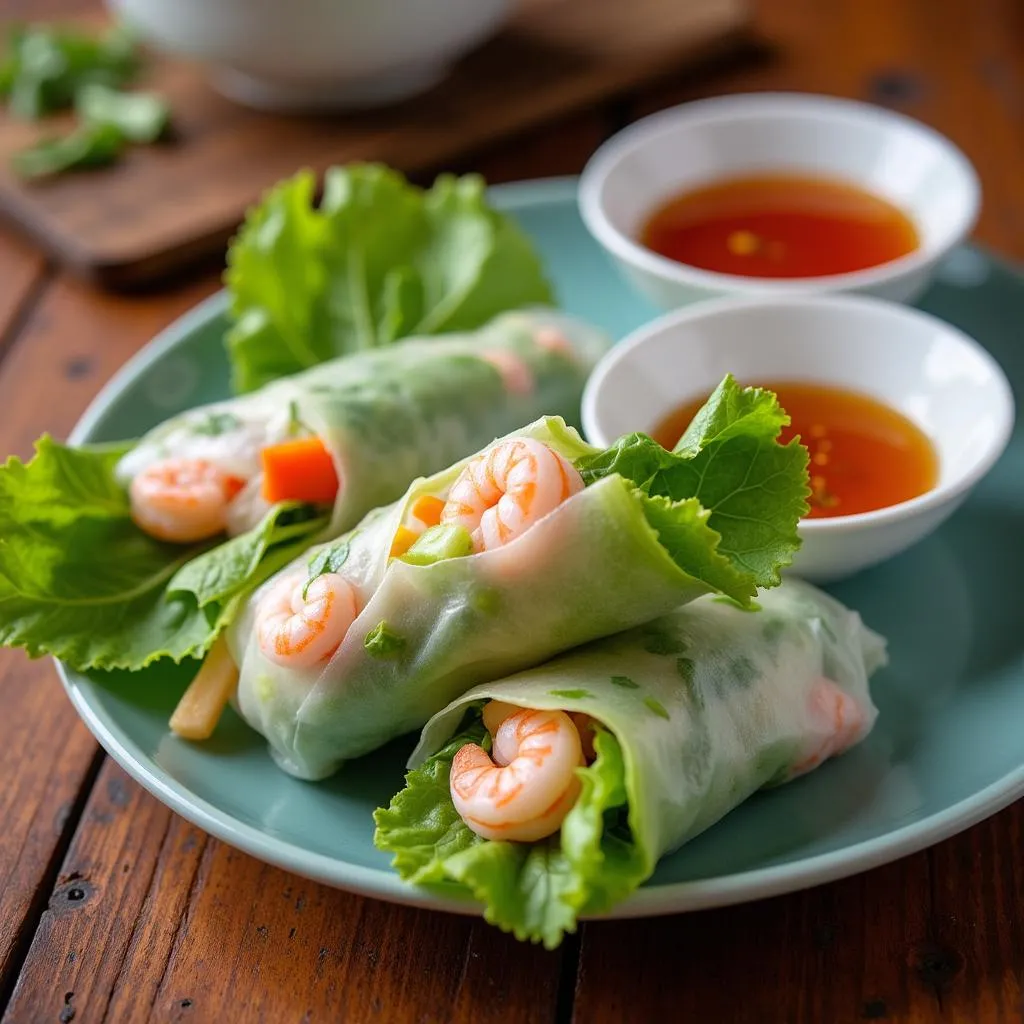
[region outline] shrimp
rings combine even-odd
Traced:
[[[532,524],[552,511],[561,503],[583,489],[584,485],[579,473],[564,457],[539,441],[527,438],[514,438],[497,444],[468,463],[452,487],[441,515],[441,523],[463,526],[470,532],[477,552],[502,546],[521,534]]]
[[[262,597],[256,616],[257,637],[260,649],[266,658],[285,667],[309,668],[329,659],[340,645],[358,613],[355,590],[346,578],[336,573],[323,573],[307,586],[307,576],[303,571],[282,578]]]
[[[820,677],[813,686],[810,693],[810,708],[814,723],[823,735],[816,748],[795,765],[790,774],[791,778],[810,772],[828,759],[844,752],[858,742],[864,735],[866,719],[860,704],[833,681],[825,677]]]
[[[478,744],[465,744],[456,754],[451,765],[450,790],[455,808],[471,830],[484,838],[526,842],[536,841],[556,832],[578,797],[581,787],[575,769],[583,764],[579,733],[565,712],[522,709],[502,720],[494,739],[494,760]]]
[[[487,350],[480,353],[480,358],[492,365],[500,374],[506,390],[512,394],[527,395],[531,393],[535,387],[534,377],[529,367],[521,358],[514,354],[503,350]]]
[[[533,335],[535,343],[540,347],[549,351],[571,356],[575,354],[570,343],[563,333],[557,327],[542,325],[536,329]]]
[[[206,459],[188,458],[170,458],[153,463],[136,475],[130,484],[129,493],[132,518],[141,530],[158,539],[179,543],[189,543],[215,536],[226,529],[229,504],[245,485],[245,481]]]

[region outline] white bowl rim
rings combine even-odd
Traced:
[[[859,312],[880,313],[897,321],[915,321],[938,329],[957,344],[970,350],[991,372],[995,390],[994,405],[997,430],[987,446],[976,453],[974,462],[954,478],[942,482],[914,498],[875,510],[841,516],[800,520],[800,530],[807,535],[854,532],[908,519],[944,505],[967,493],[991,470],[1005,450],[1011,438],[1016,418],[1014,393],[1005,372],[995,358],[976,340],[942,319],[919,309],[872,296],[852,295],[780,296],[727,297],[703,301],[663,314],[633,331],[603,356],[588,379],[582,401],[582,423],[588,439],[601,433],[592,429],[598,422],[597,395],[610,373],[636,351],[656,338],[694,321],[715,318],[741,309],[783,307],[795,312],[815,308],[840,316]],[[834,378],[826,382],[841,387],[841,382]]]
[[[683,103],[646,116],[606,140],[590,157],[579,179],[578,204],[583,223],[599,242],[615,256],[659,277],[719,291],[739,291],[751,294],[802,294],[826,290],[864,288],[884,283],[926,268],[969,236],[977,220],[981,199],[981,185],[976,171],[964,152],[946,136],[918,120],[880,106],[834,96],[794,92],[763,92],[717,96]],[[825,114],[838,120],[873,121],[877,126],[912,133],[939,147],[961,178],[963,206],[959,217],[948,230],[948,237],[937,244],[920,245],[911,252],[878,265],[847,273],[787,278],[770,278],[719,273],[682,263],[657,254],[615,227],[605,213],[602,194],[605,181],[619,162],[651,136],[734,116],[743,113],[789,116]]]

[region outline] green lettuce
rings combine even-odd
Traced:
[[[543,943],[548,950],[557,947],[565,933],[574,932],[579,914],[602,912],[634,891],[650,873],[649,859],[634,840],[628,824],[624,762],[619,744],[609,732],[600,729],[595,736],[596,761],[577,772],[582,785],[580,796],[556,835],[533,844],[485,840],[471,831],[455,810],[449,787],[451,761],[465,743],[477,743],[489,750],[489,736],[476,713],[461,732],[440,751],[406,775],[406,786],[386,808],[375,811],[375,845],[393,856],[392,865],[404,880],[446,894],[475,899],[483,905],[484,919],[521,939]]]
[[[387,344],[411,335],[430,335],[478,328],[500,312],[531,304],[552,302],[552,291],[531,243],[510,219],[487,206],[483,181],[478,176],[442,176],[426,191],[411,185],[398,173],[378,164],[331,168],[326,172],[321,203],[315,208],[316,178],[306,170],[275,186],[251,212],[229,249],[226,279],[234,322],[226,338],[237,390],[245,391],[340,355]]]
[[[308,506],[285,502],[273,507],[253,530],[225,542],[183,546],[160,542],[137,528],[131,518],[127,491],[114,475],[117,463],[131,445],[100,445],[83,448],[64,447],[45,435],[37,444],[35,456],[27,464],[13,457],[0,470],[0,645],[23,647],[31,656],[54,655],[77,669],[139,669],[161,658],[180,659],[203,656],[236,609],[238,601],[256,585],[293,559],[325,525],[326,519],[313,516]]]
[[[728,374],[702,407],[672,453],[640,432],[625,436],[607,450],[575,461],[587,485],[614,473],[634,483],[647,520],[680,568],[742,604],[747,604],[759,588],[779,585],[779,570],[789,564],[800,543],[797,532],[798,521],[808,512],[808,451],[795,439],[783,446],[776,440],[789,418],[771,391],[742,387]]]

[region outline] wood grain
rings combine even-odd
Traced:
[[[583,935],[573,1020],[590,1024],[674,1019],[734,1024],[826,1022],[839,1024],[870,1019],[923,1022],[941,1020],[941,1007],[935,991],[922,977],[917,964],[934,943],[929,916],[929,864],[923,853],[867,874],[807,892],[747,905],[647,921],[587,924]]]
[[[68,703],[50,661],[29,662],[22,654],[3,650],[0,654],[0,809],[3,831],[0,837],[0,1008],[11,985],[37,914],[39,898],[45,900],[66,845],[65,831],[77,820],[76,801],[95,767],[96,745]],[[22,261],[23,249],[0,236],[0,265],[35,267],[35,274],[13,272],[0,288],[0,307],[19,322],[8,320],[16,332],[0,370],[0,452],[29,456],[34,439],[45,430],[63,437],[106,378],[160,327],[211,290],[217,282],[208,280],[147,302],[116,302],[67,279],[55,282],[30,309],[24,309],[43,263],[38,256]]]
[[[151,798],[108,761],[99,775],[4,1018],[4,1024],[57,1019],[70,1008],[83,1021],[304,1021],[363,1020],[530,1024],[554,1020],[560,956],[524,946],[473,919],[396,907],[328,889],[272,868],[205,836]]]
[[[745,0],[635,0],[627,7],[618,0],[525,0],[507,30],[461,62],[449,78],[425,96],[394,107],[343,116],[276,117],[241,107],[215,93],[195,66],[169,58],[155,61],[146,84],[167,96],[175,112],[176,143],[132,149],[116,167],[25,185],[8,171],[8,155],[40,135],[41,128],[0,117],[0,208],[64,263],[104,284],[123,286],[159,277],[221,248],[249,206],[267,187],[305,165],[321,172],[328,164],[379,159],[409,172],[435,166],[494,139],[595,102],[679,66],[716,55],[739,39],[746,22]]]

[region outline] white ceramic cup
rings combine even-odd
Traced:
[[[792,572],[817,582],[833,581],[885,560],[927,536],[957,508],[1004,451],[1014,424],[1014,401],[1010,385],[1000,366],[978,343],[945,322],[917,310],[871,298],[847,296],[724,300],[666,314],[631,334],[600,360],[585,389],[582,414],[585,432],[592,443],[606,447],[622,434],[649,430],[681,404],[706,395],[730,372],[742,383],[807,381],[859,391],[907,415],[935,445],[939,461],[938,485],[919,497],[880,510],[839,517],[802,520],[798,529],[802,542]]]
[[[830,97],[796,94],[754,94],[708,99],[665,110],[635,123],[606,142],[588,162],[580,181],[579,204],[585,225],[636,289],[663,308],[675,308],[698,300],[733,295],[788,295],[830,292],[857,292],[903,302],[913,301],[928,285],[938,261],[971,233],[981,200],[978,179],[969,161],[949,140],[919,122],[878,107]],[[652,252],[636,241],[644,221],[659,204],[683,191],[728,178],[752,174],[786,172],[841,179],[892,202],[913,220],[920,236],[920,247],[907,255],[878,266],[854,272],[809,278],[767,279],[716,273],[685,265]]]
[[[454,61],[497,29],[511,11],[511,0],[170,0],[106,0],[113,13],[133,26],[154,47],[208,64],[215,84],[230,97],[252,106],[281,110],[366,107],[397,101],[422,92],[441,79]]]

